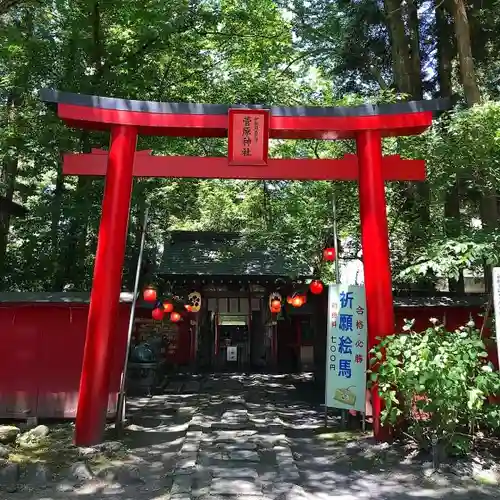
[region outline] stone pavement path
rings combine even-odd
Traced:
[[[91,478],[85,478],[77,484],[58,483],[30,495],[22,492],[6,495],[6,499],[44,499],[175,500],[274,500],[355,500],[359,499],[400,500],[441,498],[459,500],[500,498],[500,489],[483,487],[470,483],[460,483],[458,476],[437,474],[426,478],[420,464],[402,460],[402,456],[391,447],[373,446],[369,438],[357,440],[324,430],[322,410],[309,401],[310,393],[296,388],[302,386],[300,378],[272,375],[234,375],[224,374],[173,381],[166,386],[164,395],[130,401],[130,423],[125,440],[131,455],[126,461],[127,473],[108,464]]]

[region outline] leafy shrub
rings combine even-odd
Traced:
[[[395,425],[405,421],[406,432],[424,448],[430,448],[431,443],[437,443],[448,453],[460,454],[469,451],[475,434],[479,431],[486,432],[498,429],[500,425],[500,407],[489,403],[488,396],[500,394],[500,375],[487,360],[487,354],[484,340],[472,321],[455,331],[449,332],[435,319],[431,318],[431,326],[420,334],[412,330],[414,321],[406,321],[403,333],[385,337],[372,351],[372,365],[376,363],[378,368],[370,371],[370,384],[378,384],[378,391],[386,405],[380,417],[383,425]]]

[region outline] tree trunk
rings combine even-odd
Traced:
[[[13,201],[15,191],[18,166],[18,149],[11,143],[10,151],[5,156],[0,177],[0,186],[3,186],[3,195],[7,201]],[[0,289],[5,288],[5,275],[7,268],[7,256],[8,236],[10,228],[11,217],[8,211],[0,212]],[[13,120],[15,111],[15,100],[11,97],[9,105],[9,114]]]
[[[411,82],[412,67],[410,59],[410,53],[409,44],[406,33],[406,29],[402,15],[402,4],[401,0],[384,0],[387,23],[391,41],[392,59],[393,65],[394,81],[396,88],[399,92],[411,95],[413,94],[412,81]]]
[[[470,30],[465,0],[450,0],[449,5],[450,13],[454,21],[454,28],[460,64],[460,74],[465,96],[468,106],[472,106],[480,102],[481,98],[476,76],[474,63],[472,55],[471,44]]]
[[[498,204],[498,198],[496,189],[493,187],[483,187],[480,202],[480,213],[482,221],[483,229],[493,232],[498,229],[498,221],[499,217]],[[484,279],[486,292],[490,292],[492,289],[492,269],[490,265],[484,265]]]
[[[406,0],[407,19],[410,44],[410,56],[411,74],[410,74],[412,90],[412,97],[415,99],[422,99],[423,94],[422,91],[421,56],[420,51],[420,38],[418,12],[414,0]]]
[[[439,0],[435,0],[436,4],[436,28],[437,46],[439,90],[439,96],[443,98],[451,98],[453,93],[452,84],[452,61],[454,54],[454,47],[452,41],[453,31],[449,22],[447,16],[443,1]],[[444,199],[445,233],[447,237],[452,238],[460,236],[461,232],[460,199],[459,180],[454,172],[453,177],[452,184],[448,186]],[[463,271],[461,270],[457,279],[452,278],[448,278],[449,288],[450,292],[462,294],[465,292],[465,285]]]
[[[131,215],[129,223],[129,228],[127,238],[126,252],[123,270],[123,285],[125,290],[130,291],[132,290],[134,285],[136,268],[139,255],[140,244],[142,235],[142,224],[146,207],[146,199],[142,195],[142,187],[139,182],[134,186],[133,197],[138,200],[135,209]]]
[[[475,71],[474,61],[472,55],[470,29],[465,0],[450,0],[449,6],[454,22],[455,36],[457,44],[457,50],[459,55],[461,79],[467,104],[470,107],[480,102],[481,98],[480,92]],[[498,228],[498,217],[497,192],[495,188],[495,180],[488,177],[490,177],[487,173],[485,176],[485,185],[481,190],[480,213],[484,229],[495,230]],[[484,269],[484,276],[485,288],[488,293],[491,289],[491,266],[485,264]]]
[[[59,286],[71,285],[75,289],[81,290],[84,284],[86,274],[85,265],[87,249],[87,240],[92,186],[92,182],[87,176],[80,176],[77,181],[77,185],[74,193],[72,197],[72,204],[77,210],[70,223],[65,240],[62,276],[57,276],[57,281]],[[81,138],[81,144],[80,151],[84,153],[90,153],[91,149],[89,134],[87,131],[83,131]]]
[[[80,289],[84,288],[89,278],[86,267],[86,257],[89,251],[88,238],[89,220],[92,203],[91,193],[95,183],[89,177],[79,176],[73,200],[79,211],[73,218],[68,233],[68,243],[66,247],[66,254],[64,272],[65,281],[71,283],[75,288]],[[89,92],[97,95],[103,82],[103,65],[104,49],[102,35],[100,0],[94,0],[89,15],[89,20],[91,25],[93,46],[91,56],[91,62],[94,67],[94,73],[90,79]],[[90,154],[91,148],[89,131],[83,131],[81,138],[81,152]]]
[[[51,206],[51,258],[53,267],[52,270],[52,290],[56,292],[62,291],[64,287],[64,266],[60,258],[60,233],[59,229],[62,212],[62,203],[64,192],[64,179],[62,170],[63,156],[61,152],[59,163],[58,161],[55,186]]]
[[[440,97],[446,97],[451,98],[453,93],[452,84],[452,60],[454,56],[454,49],[452,41],[452,29],[447,17],[445,8],[442,0],[435,0],[436,6],[436,30],[437,46],[438,68],[439,93]]]
[[[400,0],[384,0],[387,23],[391,41],[394,80],[396,88],[399,92],[406,94],[411,98],[417,100],[422,98],[421,63],[419,41],[419,23],[417,10],[413,0],[409,0],[404,3]],[[408,255],[416,252],[423,242],[430,222],[430,189],[428,183],[425,181],[417,183],[410,182],[401,184],[402,196],[406,197],[407,220],[411,227],[410,234],[407,246]]]
[[[413,99],[422,99],[423,95],[422,88],[421,60],[420,47],[419,21],[417,8],[414,0],[406,0],[406,10],[409,38],[410,56],[409,54],[410,73],[411,95]],[[416,183],[416,200],[419,218],[418,223],[425,233],[430,224],[430,207],[431,203],[430,196],[430,187],[428,181],[426,181]]]
[[[126,285],[127,285],[127,290],[132,290],[133,288],[135,276],[135,272],[139,256],[140,246],[142,237],[142,233],[145,211],[146,213],[146,198],[144,194],[143,188],[139,183],[137,197],[138,200],[133,234],[135,235],[132,242],[132,247],[131,258],[129,259]]]
[[[63,202],[65,192],[63,170],[63,156],[66,151],[61,151],[59,157],[57,168],[55,183],[55,188],[52,200],[51,213],[51,235],[52,257],[52,290],[56,292],[62,291],[66,283],[67,261],[68,263],[67,249],[66,245],[69,240],[70,232],[68,227],[66,231],[62,232],[60,227],[61,217],[64,217]],[[66,82],[72,82],[77,76],[76,70],[77,66],[76,54],[77,52],[77,46],[76,42],[79,32],[75,28],[70,35],[67,47],[67,53],[66,66],[63,79],[60,83],[61,86],[66,85]],[[68,147],[64,143],[58,147]]]
[[[3,185],[4,195],[8,201],[13,201],[16,187],[19,160],[19,156],[23,148],[22,126],[18,128],[16,125],[19,121],[18,109],[24,104],[24,94],[18,89],[26,89],[30,67],[29,63],[20,68],[15,84],[16,89],[7,96],[6,105],[5,129],[10,126],[15,130],[13,136],[6,139],[2,170],[0,174],[0,189]],[[0,289],[3,289],[5,285],[5,279],[8,239],[8,235],[10,230],[11,218],[9,213],[0,213]],[[23,15],[21,25],[24,32],[24,38],[27,43],[32,39],[33,33],[33,12],[28,9]]]
[[[461,231],[460,208],[460,193],[457,179],[455,174],[453,184],[450,186],[445,194],[444,206],[445,224],[445,232],[447,237],[454,238],[460,236]],[[463,271],[460,271],[458,279],[450,278],[448,279],[449,285],[450,292],[465,293],[465,285]]]

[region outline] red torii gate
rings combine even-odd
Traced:
[[[112,335],[119,299],[133,178],[138,176],[214,178],[312,180],[358,180],[362,242],[368,321],[369,349],[378,342],[376,338],[394,333],[394,320],[384,180],[425,180],[425,164],[419,160],[403,160],[398,156],[382,157],[382,137],[420,134],[432,124],[433,113],[449,108],[447,100],[433,100],[381,105],[367,105],[348,108],[289,107],[235,106],[135,101],[60,92],[53,90],[41,90],[41,100],[57,106],[58,116],[69,126],[94,130],[110,129],[111,133],[109,153],[96,149],[89,154],[66,154],[64,160],[64,175],[105,175],[106,179],[86,336],[75,431],[75,443],[82,446],[96,444],[102,439],[109,393],[109,362],[113,342]],[[184,137],[227,137],[229,132],[229,158],[210,158],[178,156],[166,157],[151,156],[149,151],[135,151],[138,134]],[[357,155],[347,155],[340,159],[267,159],[268,137],[284,139],[356,139]],[[238,135],[246,124],[238,116],[262,120],[262,126],[255,130],[255,140],[260,147],[253,151]],[[374,433],[377,440],[385,437],[380,425],[380,398],[375,390],[372,394]]]

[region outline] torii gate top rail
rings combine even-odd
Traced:
[[[70,126],[97,130],[110,128],[115,125],[124,125],[137,127],[139,135],[160,135],[180,137],[226,137],[228,129],[228,110],[237,108],[248,109],[269,109],[271,117],[269,134],[270,138],[287,139],[344,139],[355,138],[357,132],[364,130],[379,130],[383,137],[413,135],[421,133],[431,125],[433,114],[449,108],[449,100],[445,99],[429,100],[376,105],[367,104],[353,107],[314,107],[310,106],[288,107],[253,105],[238,105],[170,103],[121,99],[77,94],[45,89],[40,92],[40,96],[43,101],[57,105],[58,116]]]

